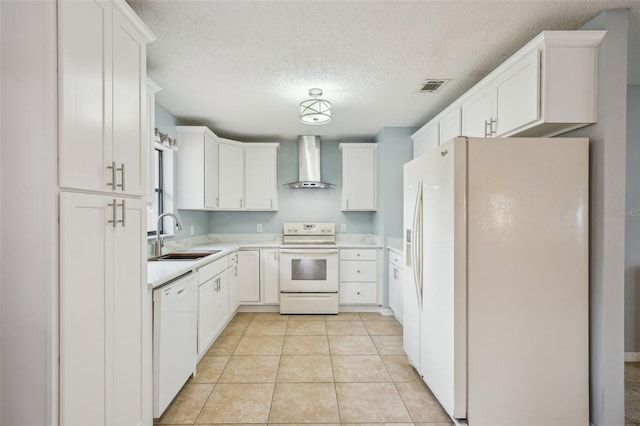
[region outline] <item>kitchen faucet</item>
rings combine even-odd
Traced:
[[[172,217],[175,221],[176,227],[178,231],[182,230],[182,226],[177,216],[172,213],[164,213],[159,215],[157,219],[156,234],[156,238],[154,246],[154,255],[159,257],[162,253],[163,242],[164,238],[160,236],[160,222],[163,217],[167,216]]]

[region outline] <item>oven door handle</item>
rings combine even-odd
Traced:
[[[280,253],[299,254],[335,254],[339,252],[339,250],[337,249],[280,249]]]

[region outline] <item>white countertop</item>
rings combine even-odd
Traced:
[[[189,272],[194,271],[211,262],[230,254],[239,249],[256,248],[279,248],[282,244],[281,239],[251,241],[246,238],[241,238],[237,241],[220,241],[227,239],[211,237],[212,243],[201,238],[193,239],[193,246],[187,242],[172,242],[164,251],[165,253],[189,250],[197,251],[202,250],[221,250],[220,252],[195,260],[155,261],[147,261],[147,282],[149,287],[156,288],[165,284]],[[341,235],[336,243],[338,249],[351,248],[383,248],[376,237],[356,235]]]

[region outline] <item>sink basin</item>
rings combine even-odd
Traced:
[[[164,261],[187,260],[196,260],[219,252],[222,250],[201,250],[203,251],[181,252],[169,253],[164,255],[150,258],[149,261]]]

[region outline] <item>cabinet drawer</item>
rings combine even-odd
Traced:
[[[400,255],[393,251],[389,251],[389,260],[390,264],[395,266],[401,269],[403,269],[404,265],[404,256]]]
[[[226,269],[228,264],[228,256],[225,256],[198,269],[199,279],[199,285],[207,281],[220,273]]]
[[[352,261],[340,261],[340,281],[377,281],[377,262],[373,261]]]
[[[377,250],[373,249],[341,249],[340,252],[340,260],[377,260]]]
[[[345,304],[376,304],[376,291],[377,287],[375,282],[340,282],[340,303]]]

